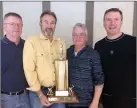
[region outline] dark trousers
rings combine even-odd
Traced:
[[[102,95],[102,98],[103,108],[136,108],[136,99],[126,98],[120,98],[122,99],[111,96],[106,95]]]

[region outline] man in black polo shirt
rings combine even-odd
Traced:
[[[95,48],[99,53],[100,54],[102,63],[103,69],[105,76],[104,88],[103,93],[103,104],[104,108],[136,108],[136,37],[131,36],[127,34],[122,33],[120,30],[122,24],[123,16],[121,11],[117,8],[111,8],[106,11],[104,15],[104,26],[106,30],[107,34],[107,36],[95,44]]]
[[[26,91],[26,89],[28,86],[28,85],[25,78],[23,67],[22,55],[24,44],[24,39],[23,41],[20,37],[22,33],[22,29],[23,23],[21,16],[19,14],[10,12],[11,13],[7,13],[4,17],[4,29],[5,35],[1,40],[1,104],[2,108],[30,108],[29,100],[28,95]]]

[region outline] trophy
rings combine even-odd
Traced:
[[[72,84],[72,87],[68,87],[68,60],[66,58],[66,53],[63,52],[63,47],[65,43],[66,42],[61,41],[59,52],[58,60],[57,58],[55,61],[55,83],[56,89],[54,92],[53,87],[49,88],[48,87],[48,92],[47,94],[49,102],[54,103],[77,103],[79,102],[76,95],[75,94],[73,90],[74,86]]]

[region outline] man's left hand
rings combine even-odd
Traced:
[[[98,103],[92,102],[89,106],[89,108],[98,108]]]

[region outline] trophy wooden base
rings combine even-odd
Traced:
[[[78,103],[79,102],[76,96],[74,95],[72,96],[48,96],[48,98],[49,102],[54,103]]]

